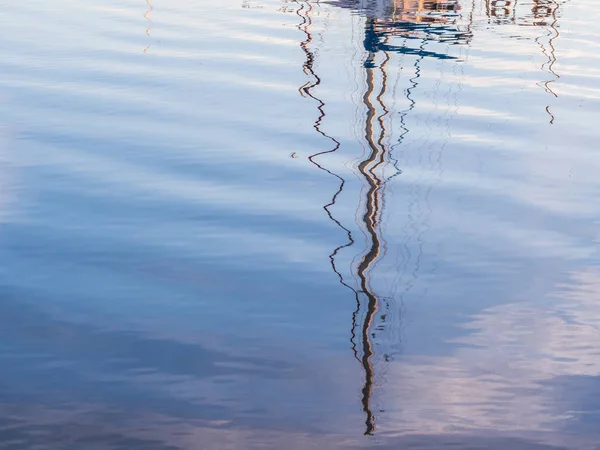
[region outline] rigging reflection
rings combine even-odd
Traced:
[[[324,208],[328,216],[347,236],[347,241],[333,250],[329,256],[331,265],[341,284],[352,290],[357,306],[352,316],[351,341],[353,352],[361,367],[364,381],[361,391],[361,402],[365,420],[364,434],[371,435],[376,431],[376,409],[373,404],[373,393],[376,382],[375,357],[375,343],[378,333],[386,331],[386,312],[378,313],[390,306],[385,304],[396,296],[396,290],[387,296],[379,294],[373,285],[373,270],[385,254],[386,246],[382,230],[382,217],[385,205],[386,186],[395,177],[402,173],[399,160],[392,152],[400,149],[410,130],[406,120],[418,103],[414,95],[421,77],[423,61],[429,60],[462,62],[462,58],[449,50],[451,45],[468,46],[473,38],[473,18],[476,5],[475,1],[470,5],[471,11],[464,11],[458,0],[338,0],[328,3],[337,7],[349,9],[360,16],[364,26],[360,47],[364,56],[361,65],[365,82],[360,100],[364,126],[360,136],[366,152],[357,165],[357,172],[363,182],[357,213],[358,223],[366,238],[366,245],[360,252],[353,273],[354,281],[345,280],[336,266],[336,257],[342,249],[352,247],[356,243],[349,228],[344,226],[330,211],[345,187],[345,179],[319,163],[319,156],[340,150],[340,141],[324,132],[321,125],[326,115],[326,103],[316,95],[315,89],[323,82],[315,70],[315,55],[313,51],[312,16],[318,2],[294,0],[298,7],[296,13],[302,19],[298,27],[306,36],[300,45],[305,55],[303,69],[310,81],[298,89],[301,95],[316,102],[318,115],[313,126],[316,131],[331,142],[330,149],[309,156],[310,161],[321,170],[338,179],[338,188]],[[554,0],[535,0],[525,14],[517,11],[512,1],[483,0],[488,21],[501,24],[510,23],[549,28],[547,43],[542,44],[542,38],[536,40],[549,60],[541,67],[555,77],[544,84],[545,89],[556,96],[550,85],[558,76],[553,68],[556,61],[553,41],[558,37],[557,22],[558,3]],[[433,184],[422,189],[414,183],[415,196],[424,196],[424,200],[417,198],[410,200],[407,213],[413,230],[405,233],[417,241],[418,250],[414,261],[413,280],[408,280],[401,296],[411,289],[420,267],[423,250],[423,231],[431,211],[428,198]],[[395,143],[390,145],[392,110],[386,103],[390,88],[390,63],[395,54],[400,60],[402,75],[408,82],[403,95],[407,107],[399,113],[399,134]],[[439,165],[431,170],[441,172],[441,153],[450,135],[448,128],[446,140],[437,150],[431,148],[438,143],[429,143],[429,163]],[[456,114],[458,109],[455,89],[451,86],[447,95],[450,114]],[[405,241],[401,263],[405,273],[409,271],[410,249]],[[428,212],[418,212],[419,219],[413,218],[415,204],[421,201],[427,203]],[[455,65],[451,83],[459,83]],[[437,95],[438,82],[432,93],[433,98]],[[450,96],[454,96],[454,109],[450,104]],[[549,106],[545,109],[554,122]],[[394,87],[392,101],[397,101]],[[391,166],[392,175],[385,174]]]
[[[364,138],[367,144],[368,155],[357,167],[368,187],[363,191],[365,210],[361,222],[368,235],[367,249],[356,270],[361,292],[366,297],[363,322],[361,326],[362,364],[364,372],[364,385],[362,391],[362,403],[366,418],[366,434],[372,434],[375,429],[375,418],[373,414],[372,398],[375,376],[372,361],[373,355],[373,342],[377,332],[385,329],[384,325],[376,326],[377,313],[386,297],[376,294],[370,283],[372,271],[380,257],[382,248],[381,217],[383,210],[386,181],[400,173],[399,167],[392,161],[396,171],[387,180],[384,174],[385,163],[391,161],[390,148],[384,144],[388,132],[385,119],[389,112],[384,101],[389,81],[387,66],[392,54],[414,57],[415,63],[408,68],[413,72],[408,74],[410,86],[404,92],[409,105],[401,115],[402,133],[397,144],[399,145],[409,131],[405,122],[407,114],[414,109],[416,102],[411,96],[413,90],[418,86],[423,58],[435,58],[439,60],[456,59],[448,53],[426,49],[426,44],[430,41],[449,44],[459,44],[468,42],[471,36],[470,25],[463,26],[459,22],[460,4],[455,0],[428,2],[422,1],[342,2],[339,6],[352,8],[365,16],[364,47],[366,54],[362,69],[366,72],[366,91],[362,100],[367,109]],[[381,63],[377,64],[378,54],[382,57]],[[391,42],[401,39],[400,45]],[[378,319],[385,322],[385,314]],[[418,42],[416,46],[409,45],[414,41]],[[378,69],[380,76],[375,76]]]
[[[365,16],[365,28],[362,46],[367,54],[362,64],[366,81],[361,101],[366,110],[363,136],[367,151],[365,157],[356,166],[365,185],[361,193],[359,221],[367,239],[366,247],[362,252],[355,270],[357,285],[356,289],[346,282],[336,266],[335,258],[339,251],[354,244],[351,232],[332,216],[330,209],[344,188],[345,180],[316,161],[320,155],[337,151],[340,146],[339,141],[323,132],[321,126],[325,114],[325,103],[314,94],[313,89],[322,83],[314,68],[314,55],[310,49],[313,3],[307,0],[300,5],[296,13],[303,19],[299,27],[307,35],[301,46],[306,56],[303,68],[310,81],[300,88],[300,94],[316,101],[319,115],[314,124],[315,130],[332,142],[332,149],[312,155],[309,159],[316,166],[339,179],[340,184],[330,203],[324,206],[328,215],[348,236],[348,242],[336,248],[330,256],[331,264],[342,284],[352,290],[358,306],[352,317],[351,341],[355,356],[362,366],[364,379],[361,395],[362,408],[365,415],[365,435],[374,434],[376,420],[372,404],[373,389],[375,381],[375,372],[372,360],[374,353],[373,339],[381,328],[375,325],[376,317],[384,297],[377,294],[371,284],[371,273],[385,250],[381,227],[381,219],[384,203],[384,189],[387,182],[401,172],[396,162],[390,154],[390,146],[387,142],[387,121],[390,111],[385,102],[389,80],[387,69],[392,54],[408,55],[416,58],[414,72],[410,77],[411,86],[404,91],[410,106],[400,116],[402,131],[398,144],[408,132],[405,122],[406,115],[414,109],[416,102],[411,96],[412,90],[417,87],[420,74],[420,63],[424,58],[431,57],[443,60],[455,58],[445,53],[425,49],[426,42],[433,41],[451,44],[468,42],[470,38],[470,26],[465,28],[458,25],[460,7],[457,0],[436,1],[397,1],[368,2],[367,7],[361,2],[338,1],[335,5],[358,11]],[[385,169],[390,161],[395,168],[394,174],[386,178]],[[391,43],[396,38],[404,39],[401,44]],[[417,40],[417,47],[408,45],[411,40]],[[382,63],[376,63],[380,53],[383,57]],[[385,313],[380,319],[385,321]]]
[[[151,20],[150,16],[154,9],[152,4],[150,0],[146,0],[149,9],[145,12],[144,16],[147,20],[149,22],[148,26],[146,30],[146,35],[150,37],[151,29],[151,24],[152,20]],[[146,55],[151,45],[147,45],[143,51]]]
[[[532,7],[532,15],[534,19],[533,25],[547,28],[548,32],[545,36],[536,38],[536,41],[540,47],[542,52],[548,60],[542,64],[542,69],[551,75],[550,79],[546,80],[541,83],[544,89],[554,97],[558,96],[551,85],[561,77],[555,72],[554,67],[557,60],[556,55],[555,40],[559,37],[558,24],[559,3],[553,0],[536,0]],[[555,118],[550,109],[550,105],[547,105],[546,111],[550,117],[550,124],[554,124]]]
[[[342,225],[341,222],[334,217],[330,209],[336,202],[338,197],[344,189],[345,181],[342,177],[326,168],[322,165],[318,163],[317,158],[323,155],[336,152],[340,147],[340,142],[333,137],[325,133],[321,128],[321,124],[326,115],[325,107],[325,103],[313,94],[313,89],[321,84],[321,78],[315,73],[314,66],[315,57],[309,46],[313,39],[310,29],[312,22],[312,14],[314,7],[312,3],[308,1],[300,4],[295,0],[299,7],[296,12],[298,16],[302,19],[299,29],[305,34],[306,38],[300,45],[306,57],[303,67],[305,74],[309,77],[309,81],[299,88],[300,94],[304,97],[309,98],[317,102],[317,107],[319,114],[313,126],[316,131],[331,142],[332,148],[312,155],[308,159],[321,170],[338,179],[339,183],[338,188],[332,197],[330,202],[322,207],[330,219],[341,229],[347,234],[348,242],[337,247],[329,257],[333,269],[342,284],[356,292],[352,287],[345,283],[342,275],[337,268],[335,262],[335,257],[339,251],[354,244],[354,240],[349,229]]]
[[[555,43],[560,34],[558,26],[558,19],[560,11],[560,2],[556,0],[532,0],[528,2],[522,2],[503,0],[485,0],[485,9],[489,23],[499,25],[510,24],[525,27],[539,27],[547,31],[534,39],[547,59],[541,66],[541,70],[549,74],[551,78],[538,83],[542,88],[554,97],[558,96],[552,87],[553,83],[561,77],[554,68],[557,61]],[[545,109],[550,117],[550,124],[554,124],[555,118],[550,109],[550,104]]]

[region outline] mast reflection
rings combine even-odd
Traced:
[[[543,89],[554,97],[558,96],[551,86],[560,77],[554,68],[557,61],[555,43],[560,34],[558,28],[558,18],[560,10],[560,2],[556,0],[532,0],[528,2],[522,2],[503,0],[485,0],[486,12],[489,22],[493,24],[510,24],[525,27],[539,27],[548,31],[547,33],[539,35],[535,39],[547,61],[542,64],[541,69],[550,75],[550,79],[543,80],[539,84]],[[555,118],[548,104],[545,109],[550,118],[550,124],[554,124]]]
[[[532,25],[545,28],[549,31],[543,36],[539,36],[536,40],[547,60],[541,67],[542,70],[547,72],[551,77],[540,84],[548,93],[555,97],[559,97],[553,89],[552,84],[561,77],[553,70],[557,60],[556,55],[555,40],[559,37],[558,24],[559,3],[554,0],[535,0],[531,7]],[[554,124],[555,118],[550,109],[550,105],[547,105],[546,110],[550,118],[550,124]]]
[[[365,434],[370,435],[375,431],[375,418],[371,404],[374,384],[373,351],[373,340],[376,336],[374,323],[382,300],[370,285],[370,274],[382,253],[381,218],[384,200],[385,179],[383,169],[387,161],[391,161],[390,148],[385,145],[387,108],[384,101],[388,85],[387,67],[392,54],[416,56],[413,74],[409,74],[412,90],[417,86],[420,73],[420,64],[424,58],[455,59],[450,55],[426,49],[425,44],[429,41],[449,43],[466,43],[470,38],[470,29],[457,25],[460,7],[457,0],[430,2],[422,0],[398,0],[374,2],[339,2],[339,6],[352,8],[365,16],[365,27],[364,48],[367,53],[363,66],[366,76],[366,90],[362,100],[366,108],[365,139],[369,153],[357,168],[367,185],[364,195],[365,210],[361,221],[368,237],[367,248],[355,272],[359,280],[360,290],[367,298],[361,331],[362,363],[365,379],[362,391],[362,403],[366,418]],[[411,111],[415,105],[407,88],[405,94]],[[401,45],[391,43],[399,38],[403,39]],[[374,122],[378,109],[381,113],[377,117],[377,132]],[[383,61],[377,65],[378,53],[382,55]],[[417,40],[417,46],[409,46],[408,42]],[[376,69],[381,72],[381,77],[376,78]],[[380,86],[374,86],[378,78]],[[405,112],[401,117],[404,125]]]
[[[382,216],[384,208],[386,184],[401,172],[398,161],[390,152],[401,145],[409,131],[405,118],[415,109],[417,103],[413,95],[422,73],[421,64],[429,57],[440,61],[459,59],[448,51],[448,45],[468,45],[473,37],[473,17],[477,2],[470,4],[471,11],[463,11],[459,0],[337,0],[328,3],[338,7],[352,10],[364,19],[364,36],[360,45],[366,54],[361,64],[365,81],[361,101],[364,112],[364,129],[361,137],[364,141],[366,153],[357,166],[357,171],[364,184],[358,203],[357,215],[359,224],[366,237],[366,244],[354,269],[354,282],[345,281],[336,265],[336,256],[342,249],[354,245],[355,241],[349,229],[333,216],[330,209],[344,188],[345,180],[317,162],[320,155],[337,151],[340,147],[340,141],[322,131],[321,124],[326,115],[326,105],[313,91],[323,81],[315,72],[315,56],[310,47],[313,42],[311,31],[313,10],[318,2],[293,0],[298,6],[296,13],[302,20],[299,28],[307,36],[300,45],[305,55],[303,69],[310,80],[299,89],[301,95],[317,103],[318,116],[313,126],[316,131],[331,142],[331,149],[309,156],[310,161],[320,169],[337,178],[340,185],[331,200],[324,208],[328,215],[348,236],[347,242],[336,248],[329,256],[332,267],[342,284],[353,291],[357,306],[352,316],[351,341],[354,354],[362,369],[364,381],[361,391],[361,402],[365,420],[364,435],[373,435],[376,428],[376,417],[373,405],[373,392],[376,382],[374,359],[376,334],[385,327],[376,325],[378,321],[385,322],[385,315],[377,316],[387,298],[378,294],[372,284],[373,271],[385,252],[385,243],[382,233]],[[543,68],[558,78],[553,69],[555,61],[553,40],[558,36],[556,24],[558,5],[555,0],[534,0],[527,14],[516,13],[513,1],[482,0],[485,4],[485,12],[490,22],[550,27],[548,49],[539,42],[543,52],[549,59]],[[409,86],[403,90],[408,107],[400,113],[400,134],[394,146],[387,143],[391,116],[386,101],[389,79],[388,71],[393,55],[408,56],[415,63],[402,66],[402,76],[408,80]],[[395,172],[390,176],[385,176],[385,169],[391,165]],[[545,83],[545,88],[555,95],[550,86],[552,79]]]
[[[392,54],[411,55],[417,58],[413,68],[415,73],[409,76],[411,86],[404,91],[410,107],[401,114],[403,132],[399,140],[408,132],[404,120],[407,113],[413,110],[416,103],[410,96],[412,90],[417,86],[420,73],[420,63],[424,58],[455,59],[450,55],[426,49],[425,42],[432,41],[452,44],[469,42],[470,36],[470,27],[461,27],[457,25],[460,7],[457,0],[444,0],[436,2],[429,2],[422,0],[396,0],[372,2],[341,0],[333,3],[339,7],[352,9],[365,17],[365,28],[362,46],[367,54],[362,66],[365,73],[366,85],[361,100],[366,109],[363,138],[368,152],[356,168],[365,184],[361,194],[362,213],[358,213],[360,223],[367,238],[366,248],[362,252],[355,274],[358,284],[357,290],[345,282],[335,266],[335,255],[343,248],[352,245],[354,241],[349,231],[333,218],[328,208],[333,204],[344,186],[344,180],[336,174],[332,174],[340,179],[340,188],[326,209],[330,217],[342,228],[348,232],[349,242],[337,248],[330,256],[333,268],[343,284],[353,290],[357,303],[357,308],[353,315],[351,340],[355,356],[363,368],[364,382],[361,392],[362,409],[365,415],[365,435],[374,434],[376,421],[372,405],[373,388],[375,384],[375,372],[372,360],[374,353],[373,340],[376,336],[375,323],[382,299],[371,285],[371,273],[384,252],[384,242],[381,231],[381,218],[384,202],[384,190],[386,182],[400,172],[396,164],[396,173],[386,179],[383,171],[389,161],[394,161],[386,144],[387,126],[386,119],[390,111],[384,102],[389,80],[387,69]],[[340,142],[321,132],[320,125],[324,115],[324,103],[312,94],[312,89],[322,82],[313,70],[314,56],[308,47],[312,40],[310,32],[312,4],[306,0],[297,13],[304,19],[301,28],[308,37],[301,45],[306,55],[304,70],[313,79],[300,89],[301,94],[317,101],[320,114],[314,126],[318,132],[335,142],[334,149],[311,156],[310,160],[320,168],[331,173],[315,161],[316,156],[338,150]],[[407,41],[417,40],[418,46],[408,46]],[[399,45],[391,41],[403,38],[403,43]],[[378,55],[383,55],[383,62],[377,63]]]

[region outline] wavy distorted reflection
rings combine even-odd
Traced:
[[[338,276],[342,284],[354,291],[354,289],[345,283],[342,275],[337,269],[335,263],[335,257],[339,251],[354,244],[354,240],[349,229],[343,226],[332,214],[330,208],[335,205],[338,197],[343,190],[345,181],[342,177],[326,168],[317,162],[316,158],[322,155],[335,152],[340,148],[340,142],[333,137],[325,133],[321,128],[321,123],[326,115],[325,108],[325,103],[312,92],[314,88],[321,84],[321,79],[315,72],[313,67],[315,57],[309,47],[313,39],[310,29],[312,22],[312,14],[314,6],[311,2],[305,1],[302,5],[295,1],[300,6],[296,12],[298,16],[302,19],[299,29],[306,34],[306,39],[300,43],[302,49],[306,56],[306,59],[303,65],[303,70],[310,80],[298,89],[300,94],[317,102],[319,115],[312,126],[316,131],[331,142],[332,148],[309,156],[309,160],[320,169],[337,178],[339,182],[339,186],[329,203],[323,206],[329,218],[348,235],[348,242],[336,248],[330,256],[331,265],[334,271]]]
[[[413,92],[418,86],[424,60],[454,61],[454,78],[447,96],[449,115],[457,115],[461,77],[456,75],[456,67],[464,61],[447,50],[450,45],[468,46],[473,38],[475,1],[470,6],[470,11],[465,11],[458,0],[427,1],[423,0],[392,0],[386,1],[338,0],[330,4],[352,10],[364,18],[364,36],[360,46],[366,56],[361,64],[365,80],[358,114],[363,114],[364,128],[362,138],[367,152],[357,165],[357,171],[364,183],[356,214],[367,241],[354,271],[357,288],[345,280],[336,266],[336,257],[341,250],[356,243],[350,230],[334,217],[330,209],[344,188],[345,180],[316,161],[319,156],[337,151],[341,143],[321,129],[326,104],[312,91],[323,82],[315,72],[311,30],[314,2],[306,1],[299,5],[297,13],[303,20],[299,27],[307,35],[301,45],[306,57],[303,68],[310,81],[300,88],[300,94],[317,102],[319,114],[314,125],[315,131],[332,142],[331,148],[313,155],[309,158],[315,166],[340,180],[339,188],[324,208],[331,220],[347,234],[348,241],[334,249],[330,256],[331,264],[341,283],[352,290],[357,302],[357,308],[352,317],[351,341],[355,356],[361,365],[364,379],[361,395],[362,408],[365,416],[365,435],[374,434],[376,419],[372,403],[376,377],[373,361],[375,354],[374,340],[395,324],[386,324],[387,312],[377,316],[383,305],[387,311],[395,298],[406,295],[418,277],[428,219],[432,213],[428,198],[436,181],[432,179],[416,181],[410,189],[414,191],[406,212],[410,223],[409,229],[405,229],[407,238],[417,242],[417,254],[413,256],[406,240],[399,251],[402,257],[398,263],[398,279],[410,272],[413,278],[405,280],[405,287],[399,292],[397,279],[388,296],[377,293],[372,285],[373,271],[386,249],[382,228],[386,184],[403,172],[395,152],[402,151],[402,144],[409,131],[406,119],[418,104]],[[540,36],[536,40],[547,60],[541,68],[554,76],[543,83],[544,89],[556,96],[550,85],[558,76],[553,68],[556,61],[554,41],[558,36],[557,19],[558,3],[553,0],[535,0],[527,12],[518,12],[511,1],[501,3],[485,0],[485,10],[490,23],[501,24],[515,23],[548,28],[546,43]],[[399,112],[399,133],[394,144],[388,142],[393,121],[386,99],[389,94],[389,65],[393,55],[414,59],[413,65],[400,61],[402,77],[409,81],[403,95],[408,107]],[[438,167],[429,168],[441,178],[441,162],[443,149],[450,138],[448,116],[446,120],[447,138],[436,151],[430,142],[428,161]],[[416,204],[426,203],[425,211],[415,211]],[[385,174],[387,167],[392,167],[392,175]],[[439,95],[436,88],[432,93],[433,98]],[[549,105],[546,110],[554,121]],[[397,101],[394,87],[393,101]],[[386,362],[390,355],[383,355]]]
[[[555,41],[560,35],[557,25],[558,21],[559,3],[553,0],[547,0],[543,1],[537,0],[534,4],[532,11],[535,20],[534,24],[538,26],[547,27],[548,31],[543,37],[538,37],[536,41],[540,47],[542,52],[546,56],[547,61],[543,63],[541,69],[551,75],[550,79],[541,82],[541,84],[546,91],[557,98],[557,93],[553,90],[551,84],[561,77],[553,70],[557,60],[556,55]],[[555,118],[550,109],[550,105],[547,105],[546,111],[550,117],[550,124],[554,124]],[[544,38],[547,42],[542,42]]]
[[[551,84],[561,77],[553,70],[557,60],[556,55],[555,41],[560,35],[557,27],[558,21],[559,3],[553,0],[543,2],[539,0],[533,3],[532,12],[534,20],[534,25],[542,27],[547,27],[547,32],[544,37],[547,41],[542,43],[543,37],[538,37],[536,41],[540,47],[543,54],[547,57],[547,61],[542,65],[542,69],[548,72],[552,77],[551,79],[543,82],[544,88],[550,93],[556,97],[556,92],[551,88]]]
[[[305,0],[296,13],[303,19],[299,27],[307,35],[301,46],[306,56],[304,71],[312,79],[299,89],[301,94],[317,101],[319,114],[314,125],[315,130],[332,142],[332,148],[308,157],[316,166],[339,179],[340,184],[331,201],[324,208],[331,219],[348,234],[348,242],[336,248],[330,256],[331,263],[342,284],[353,291],[357,302],[357,308],[352,317],[351,341],[355,356],[362,366],[364,381],[361,394],[362,409],[365,415],[365,435],[374,434],[376,420],[372,404],[375,372],[372,360],[374,353],[373,340],[378,332],[385,330],[384,324],[376,325],[376,316],[384,300],[393,296],[378,295],[371,284],[371,274],[385,249],[381,226],[384,203],[385,184],[401,172],[397,161],[390,155],[390,146],[387,142],[390,110],[386,105],[385,99],[389,86],[388,66],[392,54],[407,55],[416,57],[405,94],[409,107],[400,114],[402,132],[395,146],[399,145],[409,131],[405,121],[407,115],[415,108],[416,102],[411,95],[420,77],[420,62],[428,56],[442,60],[455,59],[447,54],[426,50],[426,42],[430,40],[448,43],[468,42],[471,29],[457,27],[455,23],[459,6],[456,0],[438,3],[426,2],[394,2],[393,7],[369,9],[349,2],[338,2],[336,6],[349,7],[365,14],[365,28],[362,46],[367,55],[361,65],[365,73],[366,81],[361,99],[365,111],[363,140],[366,144],[366,156],[357,164],[357,169],[365,185],[361,193],[357,214],[361,227],[367,238],[366,248],[362,251],[355,272],[358,288],[354,288],[347,283],[336,266],[335,258],[339,251],[354,244],[351,232],[332,216],[330,209],[344,188],[345,179],[316,162],[317,156],[338,151],[341,142],[321,131],[321,123],[325,115],[325,104],[311,90],[321,84],[321,80],[314,70],[314,55],[309,47],[312,42],[310,28],[312,21],[313,4]],[[385,167],[392,164],[395,172],[390,176],[385,176]],[[392,38],[403,38],[403,43],[399,45],[391,43]],[[412,47],[406,43],[416,39],[420,45]],[[385,322],[387,314],[382,314],[379,320]],[[377,62],[379,54],[383,55],[383,61]]]
[[[513,25],[521,27],[538,27],[546,31],[534,38],[546,60],[541,66],[541,70],[551,77],[538,83],[545,91],[554,97],[558,96],[552,85],[560,76],[554,68],[557,62],[555,42],[560,35],[558,21],[560,12],[561,2],[554,0],[534,0],[527,2],[521,2],[506,0],[485,0],[485,9],[489,24],[496,25]],[[555,118],[551,111],[551,106],[547,105],[545,109],[550,118],[550,124],[554,124]]]
[[[583,8],[562,20],[558,3],[541,1],[524,26],[517,21],[486,28],[483,0],[474,0],[478,15],[473,25],[467,0],[432,2],[389,1],[337,2],[338,7],[307,0],[284,3],[293,13],[281,19],[279,0],[233,1],[224,3],[143,1],[89,5],[57,2],[53,21],[36,13],[41,1],[8,4],[11,37],[0,90],[6,93],[10,129],[0,126],[2,247],[1,355],[0,448],[140,448],[147,449],[300,448],[539,448],[493,441],[493,434],[530,436],[551,430],[573,437],[600,424],[600,307],[600,268],[595,203],[598,164],[593,151],[598,132],[590,121],[600,103],[597,82],[600,60],[593,51],[598,30]],[[549,128],[543,108],[556,96],[557,125]],[[14,129],[9,153],[1,137]],[[6,172],[20,175],[7,187]],[[499,39],[492,28],[510,29]],[[310,162],[294,159],[308,150]],[[151,43],[148,59],[138,52]],[[349,142],[353,131],[361,145]],[[12,195],[9,211],[2,203]]]
[[[149,22],[146,30],[146,34],[149,38],[151,31],[151,25],[152,21],[150,17],[150,16],[154,9],[151,0],[146,0],[149,9],[145,12],[144,17]],[[145,53],[147,53],[151,45],[147,45],[143,51]]]
[[[373,354],[373,343],[377,332],[386,332],[385,324],[374,325],[374,320],[385,321],[385,314],[377,319],[376,314],[385,296],[376,294],[369,284],[370,274],[377,262],[381,249],[381,219],[384,201],[384,188],[387,181],[383,175],[384,163],[391,161],[390,149],[383,144],[388,132],[385,119],[389,112],[383,100],[388,87],[386,68],[392,54],[416,56],[411,73],[407,74],[410,85],[405,91],[405,96],[409,104],[408,109],[401,113],[401,134],[395,147],[399,146],[409,131],[405,123],[406,117],[416,106],[416,101],[411,96],[413,90],[418,86],[423,58],[435,58],[440,60],[455,59],[450,55],[426,49],[427,42],[464,43],[470,39],[470,27],[462,28],[456,24],[457,12],[460,8],[457,1],[438,2],[412,1],[394,1],[391,8],[385,9],[385,3],[378,8],[365,8],[366,19],[364,46],[367,53],[363,66],[366,73],[367,86],[363,101],[367,109],[365,131],[365,140],[370,153],[358,166],[358,170],[366,181],[368,186],[365,193],[365,212],[361,220],[369,238],[369,247],[357,268],[357,275],[360,281],[361,290],[367,297],[364,319],[362,326],[363,365],[365,373],[365,384],[363,388],[363,408],[367,416],[365,433],[370,434],[374,431],[375,419],[372,414],[371,401],[375,375],[371,361]],[[381,112],[377,118],[378,136],[376,141],[373,121],[378,108]],[[378,90],[374,84],[376,67],[381,71]],[[375,91],[380,91],[375,99],[378,105],[376,109],[371,99]],[[390,40],[403,38],[402,45],[393,45]],[[379,52],[384,56],[379,66],[376,62]],[[419,257],[417,257],[413,274],[419,270]],[[419,45],[412,47],[407,44],[416,39]],[[392,177],[401,171],[393,162],[396,169]],[[393,292],[386,298],[393,298],[397,293]],[[418,239],[422,241],[422,231]]]

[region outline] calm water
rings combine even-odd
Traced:
[[[600,10],[594,0],[441,0],[437,3],[409,0],[351,1],[207,0],[26,0],[2,5],[0,80],[0,449],[23,449],[348,449],[352,448],[595,449],[600,441],[600,96]]]

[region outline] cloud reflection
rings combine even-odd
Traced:
[[[391,435],[418,433],[426,434],[500,432],[505,434],[528,435],[544,440],[558,439],[563,430],[581,427],[581,421],[598,420],[597,402],[600,395],[600,350],[597,344],[600,340],[600,306],[597,301],[600,294],[600,268],[593,267],[572,275],[570,282],[558,286],[552,295],[522,303],[510,303],[488,308],[473,316],[464,326],[465,335],[448,341],[455,347],[451,355],[435,357],[410,357],[391,363],[387,378],[395,380],[385,388],[388,398],[382,431]],[[595,381],[588,383],[577,382],[573,385],[566,380],[591,376]],[[579,436],[584,440],[598,433],[586,427],[587,435]],[[586,400],[596,399],[586,405]]]

